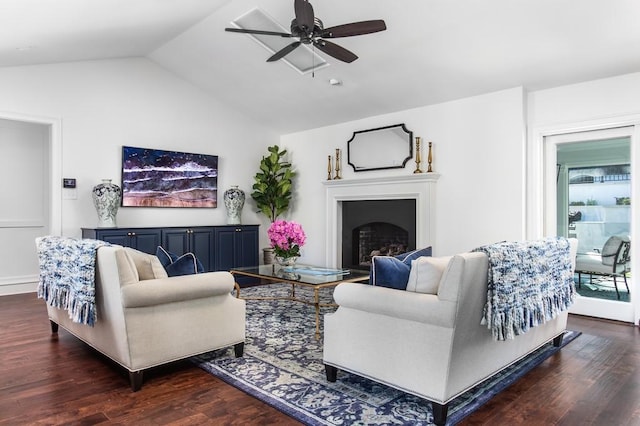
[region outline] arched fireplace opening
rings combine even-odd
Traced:
[[[353,267],[363,269],[369,268],[371,264],[371,258],[376,255],[394,256],[405,252],[409,250],[409,239],[407,230],[393,224],[382,222],[375,222],[363,225],[354,229],[353,234],[352,260]]]

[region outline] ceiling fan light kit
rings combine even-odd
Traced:
[[[274,53],[266,62],[272,62],[282,59],[302,45],[311,45],[321,51],[334,58],[347,63],[354,61],[359,57],[352,52],[325,39],[330,38],[349,37],[373,33],[386,30],[386,23],[382,20],[375,20],[356,22],[336,26],[325,29],[322,21],[314,15],[313,6],[306,0],[294,0],[294,7],[295,17],[291,22],[290,33],[275,31],[241,28],[226,28],[225,31],[256,35],[276,36],[297,39]]]

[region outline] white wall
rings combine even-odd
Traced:
[[[434,251],[439,255],[468,251],[480,245],[506,239],[521,239],[524,234],[524,128],[523,92],[521,87],[436,105],[423,107],[283,136],[280,142],[291,152],[291,159],[299,174],[295,202],[289,217],[303,224],[308,236],[302,260],[323,265],[325,238],[325,189],[321,182],[327,177],[327,155],[334,156],[336,147],[343,151],[342,167],[344,179],[350,179],[411,174],[415,168],[415,161],[408,162],[405,168],[355,173],[347,163],[347,142],[355,131],[402,123],[423,139],[423,165],[426,170],[427,142],[433,141],[433,171],[442,174],[436,185],[436,225]]]
[[[573,123],[596,119],[603,120],[633,113],[638,113],[640,109],[640,73],[634,73],[612,78],[602,79],[550,89],[531,92],[527,98],[527,123],[532,127],[556,125],[563,123]]]
[[[232,185],[239,185],[248,195],[259,161],[267,146],[278,142],[278,137],[270,130],[256,125],[241,114],[221,104],[201,90],[170,73],[147,59],[137,58],[8,68],[0,68],[0,117],[27,116],[51,117],[61,121],[61,177],[77,178],[77,199],[62,199],[61,226],[63,235],[79,237],[81,227],[96,227],[97,219],[91,196],[91,188],[106,177],[120,184],[121,145],[138,146],[219,155],[218,209],[121,208],[117,218],[118,226],[154,226],[226,224],[226,217],[221,193]],[[242,222],[267,224],[257,213],[249,200],[243,211]]]
[[[268,144],[277,143],[277,136],[267,129],[258,126],[240,114],[222,105],[199,89],[167,72],[149,60],[138,58],[130,59],[71,63],[0,69],[0,116],[4,112],[60,118],[62,122],[62,176],[77,178],[77,200],[62,200],[62,230],[64,235],[80,236],[80,227],[96,227],[97,217],[91,200],[91,189],[105,177],[120,183],[121,146],[126,145],[212,154],[219,156],[220,175],[218,185],[222,192],[235,183],[248,192],[259,161]],[[144,226],[225,224],[226,218],[220,192],[218,209],[121,208],[117,218],[119,226]],[[243,212],[244,223],[257,223],[259,219],[248,205]]]

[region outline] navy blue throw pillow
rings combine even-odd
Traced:
[[[166,267],[170,265],[176,260],[177,260],[178,256],[165,250],[162,246],[158,246],[156,252],[156,256],[159,260],[163,267],[166,269]]]
[[[181,256],[179,256],[167,251],[159,245],[156,252],[156,255],[165,269],[169,277],[176,276],[203,273],[204,269],[203,265],[199,262],[193,253],[186,253]]]
[[[403,290],[406,289],[411,267],[411,261],[423,256],[432,256],[432,247],[428,247],[421,249],[412,251],[395,256],[374,256],[372,259],[372,264],[370,272],[370,284],[380,286]]]

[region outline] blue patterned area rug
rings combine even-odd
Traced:
[[[398,424],[431,425],[433,421],[430,403],[420,398],[351,374],[340,370],[337,382],[331,383],[326,380],[322,358],[322,340],[315,340],[315,319],[313,306],[286,300],[268,301],[247,299],[247,336],[243,358],[235,358],[232,348],[212,352],[191,358],[199,367],[299,421],[308,425],[379,425]],[[559,350],[549,343],[527,357],[452,401],[450,405],[447,424],[456,424],[511,384]],[[243,289],[241,295],[247,297],[279,295],[287,296],[290,285],[274,284]],[[581,333],[568,331],[563,340],[563,347]],[[307,296],[311,299],[312,294],[296,287],[296,296]],[[325,300],[331,296],[330,291],[322,295]],[[333,308],[325,308],[322,313],[330,312]]]

